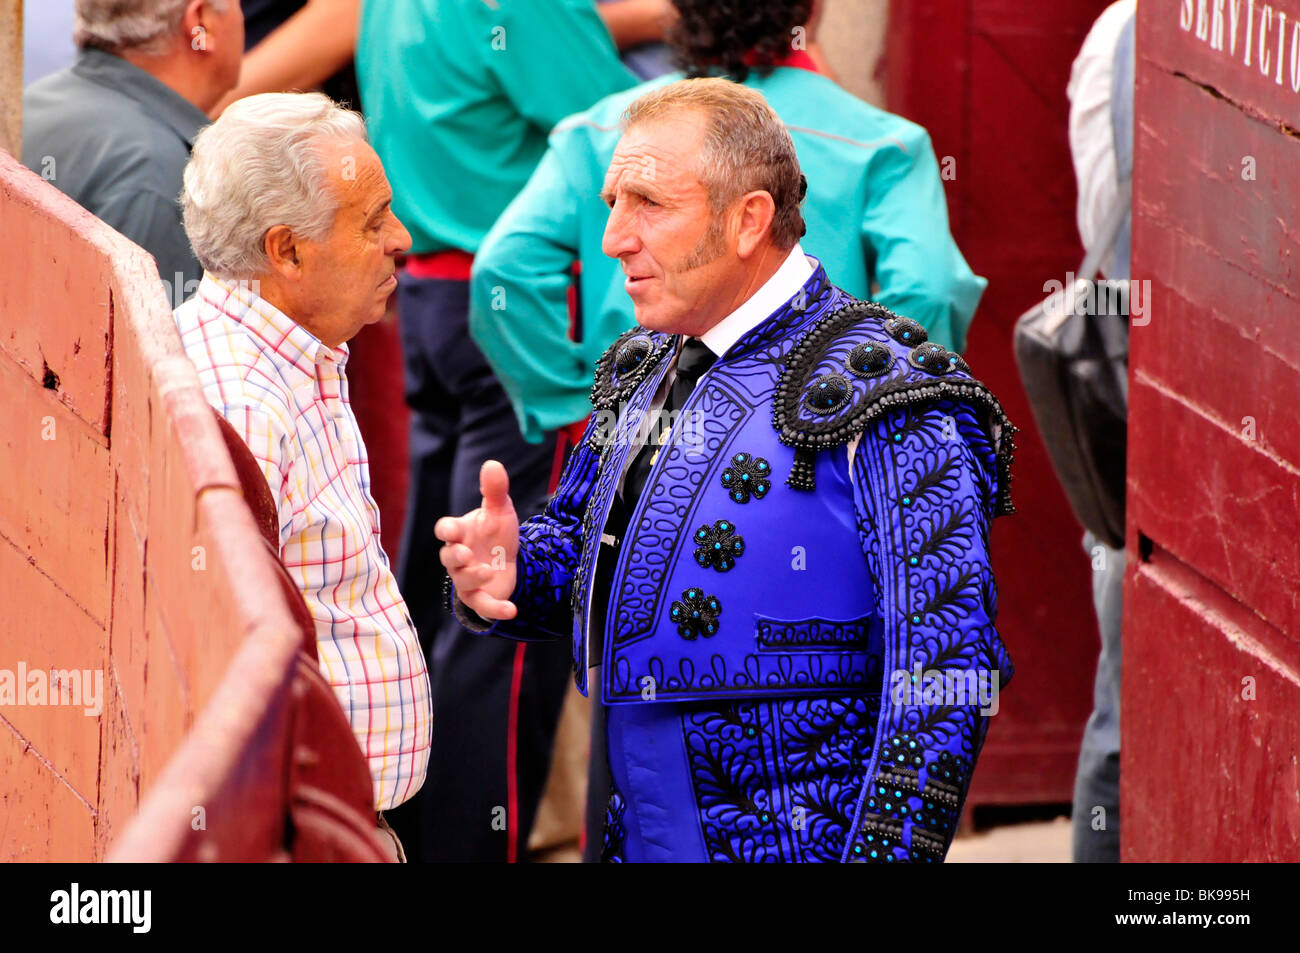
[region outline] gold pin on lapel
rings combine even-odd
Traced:
[[[669,430],[661,430],[657,438],[657,443],[660,449],[656,449],[650,460],[650,466],[653,467],[662,448],[667,441],[669,434]]]

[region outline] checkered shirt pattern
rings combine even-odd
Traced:
[[[261,466],[279,508],[281,560],[299,585],[315,623],[321,670],[337,696],[371,769],[377,810],[389,809],[411,798],[424,782],[429,758],[432,715],[428,674],[419,641],[380,541],[380,514],[372,495],[366,450],[348,400],[346,343],[332,349],[244,285],[204,276],[196,295],[174,312],[184,348],[196,367],[207,400],[232,424]]]

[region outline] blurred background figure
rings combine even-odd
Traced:
[[[202,273],[183,228],[178,198],[194,139],[208,120],[207,113],[238,81],[244,37],[240,0],[76,0],[75,41],[79,51],[75,64],[36,82],[24,91],[23,163],[153,255],[175,308],[196,288]]]
[[[245,55],[238,86],[227,94],[211,113],[215,119],[229,103],[245,96],[266,92],[321,91],[347,108],[360,109],[353,65],[361,0],[242,0],[245,23]]]
[[[611,96],[557,126],[539,168],[489,233],[476,257],[471,288],[470,330],[508,393],[526,439],[536,442],[561,427],[573,440],[589,413],[593,365],[611,341],[635,323],[618,260],[606,257],[600,247],[609,211],[598,195],[619,136],[619,115],[642,92],[687,75],[722,75],[760,90],[787,124],[809,183],[804,212],[807,230],[802,247],[821,260],[832,280],[857,297],[873,298],[923,323],[937,342],[960,348],[986,282],[972,273],[951,237],[939,166],[924,129],[857,99],[825,75],[825,59],[815,38],[820,8],[807,0],[673,0],[680,17],[669,35],[680,71]],[[571,690],[558,744],[586,746],[591,705]],[[576,315],[570,309],[575,261],[579,272]],[[560,751],[556,769],[586,762]],[[603,811],[604,790],[590,802]],[[547,816],[563,813],[547,799]],[[585,778],[562,785],[582,789]]]
[[[809,182],[804,249],[821,260],[832,280],[857,297],[870,298],[922,323],[933,340],[959,351],[986,282],[971,272],[950,234],[939,165],[925,129],[857,99],[821,73],[814,4],[808,0],[674,0],[681,17],[671,38],[683,70],[609,97],[557,126],[538,170],[488,234],[474,264],[470,329],[508,392],[526,438],[537,442],[545,432],[579,423],[588,416],[592,367],[610,341],[635,323],[618,262],[601,253],[601,237],[609,213],[598,194],[618,137],[619,117],[628,104],[649,89],[687,75],[721,74],[760,90],[789,127]],[[571,333],[567,304],[574,261],[581,263],[578,327]]]
[[[592,0],[498,0],[494,3],[415,0],[403,3],[363,2],[356,62],[362,102],[374,144],[394,187],[394,208],[414,238],[398,292],[407,402],[412,412],[410,435],[411,481],[398,578],[430,661],[435,727],[428,783],[411,803],[390,817],[414,861],[524,860],[532,821],[550,764],[552,736],[570,675],[568,646],[498,642],[470,634],[440,610],[443,575],[432,526],[439,517],[477,505],[479,468],[488,457],[504,461],[523,517],[543,508],[557,463],[555,434],[543,435],[540,443],[525,443],[499,383],[468,333],[468,281],[473,257],[491,225],[527,180],[545,150],[547,134],[558,120],[637,80],[623,65]]]
[[[598,11],[620,52],[621,59],[630,70],[643,80],[651,79],[669,72],[674,68],[672,50],[664,41],[676,15],[670,0],[599,0]]]
[[[1132,179],[1136,0],[1119,0],[1108,7],[1096,21],[1073,64],[1068,94],[1070,100],[1069,139],[1078,188],[1077,223],[1084,248],[1091,253],[1111,237],[1105,233],[1106,222],[1115,212],[1122,184]],[[1125,566],[1125,550],[1111,548],[1086,531],[1083,544],[1093,566],[1092,593],[1101,639],[1094,689],[1094,706],[1084,731],[1075,785],[1072,818],[1072,859],[1076,862],[1119,862],[1120,815],[1119,804],[1122,585]],[[1101,266],[1105,278],[1123,280],[1130,278],[1130,215]]]

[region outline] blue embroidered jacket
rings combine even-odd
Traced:
[[[996,591],[987,549],[991,519],[1012,511],[1009,489],[1013,426],[959,356],[926,341],[923,327],[876,304],[856,301],[830,284],[820,266],[796,296],[740,340],[703,376],[678,413],[618,545],[603,630],[602,699],[608,705],[864,694],[880,700],[875,739],[852,821],[865,836],[852,848],[878,859],[943,858],[987,728],[989,695],[1010,679],[1013,668],[995,629]],[[572,638],[577,685],[586,694],[595,566],[620,479],[647,428],[646,411],[670,365],[679,338],[637,328],[621,336],[599,361],[593,397],[595,413],[545,513],[522,524],[515,593],[519,617],[483,630],[515,638]]]

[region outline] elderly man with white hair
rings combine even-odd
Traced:
[[[174,313],[179,331],[209,401],[236,428],[261,466],[279,508],[281,559],[299,585],[315,622],[322,671],[337,695],[371,768],[377,812],[409,800],[424,782],[430,750],[431,714],[427,668],[411,619],[380,543],[379,513],[370,488],[367,454],[348,400],[347,342],[365,325],[379,321],[396,283],[396,257],[409,249],[410,235],[391,210],[392,192],[380,160],[368,144],[363,119],[320,94],[261,94],[236,102],[198,137],[185,175],[182,201],[186,231],[205,272],[196,295]]]
[[[207,112],[238,82],[244,37],[240,0],[77,0],[74,39],[80,51],[75,65],[31,84],[24,96],[23,163],[154,256],[161,277],[172,291],[172,305],[177,305],[196,287],[202,272],[183,230],[177,195],[195,137],[208,121]]]

